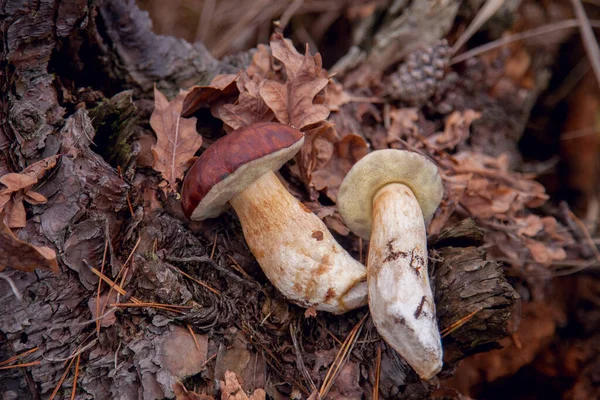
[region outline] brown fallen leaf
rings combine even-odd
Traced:
[[[339,188],[345,176],[354,164],[369,152],[369,148],[367,143],[360,135],[350,134],[343,137],[340,141],[335,144],[334,152],[328,162],[324,167],[314,171],[312,174],[312,181],[316,189],[325,193],[332,201],[336,202]]]
[[[188,90],[184,99],[181,112],[181,116],[187,118],[192,116],[197,111],[202,108],[210,106],[222,98],[234,96],[237,94],[236,80],[239,74],[225,74],[221,75],[218,75],[213,78],[209,85],[205,86],[193,86]]]
[[[324,121],[314,128],[305,132],[305,141],[303,146],[295,157],[298,166],[299,176],[309,193],[311,200],[316,200],[318,194],[312,182],[312,172],[325,166],[329,161],[333,154],[335,145],[340,139],[334,125],[328,121]]]
[[[19,173],[9,173],[0,177],[0,183],[7,187],[0,191],[0,211],[6,212],[5,222],[9,228],[20,228],[25,226],[26,222],[26,214],[23,202],[24,201],[30,204],[44,204],[47,200],[44,196],[32,190],[31,189],[46,172],[55,166],[60,156],[56,155],[39,161],[29,166]]]
[[[267,78],[273,73],[271,62],[271,55],[269,47],[263,44],[258,44],[256,51],[253,55],[250,65],[246,68],[246,72],[248,76],[252,78],[256,77]]]
[[[419,126],[415,123],[419,120],[418,110],[415,108],[403,108],[390,111],[391,124],[387,134],[387,144],[393,144],[402,139],[419,135]]]
[[[320,54],[311,57],[307,46],[304,57],[298,53],[289,41],[285,40],[281,34],[277,33],[272,35],[271,46],[273,56],[282,62],[285,68],[287,78],[285,83],[269,80],[265,81],[260,88],[260,95],[272,111],[279,122],[290,125],[300,130],[307,126],[320,122],[329,116],[330,111],[327,106],[320,104],[314,104],[315,96],[325,88],[329,81],[323,68]]]
[[[481,117],[481,113],[471,110],[467,110],[463,112],[455,111],[446,120],[444,131],[440,133],[437,133],[428,138],[429,143],[436,149],[439,150],[452,149],[467,139],[470,133],[470,126],[473,121]]]
[[[526,239],[525,243],[531,255],[535,261],[545,266],[549,266],[553,261],[560,261],[565,260],[567,256],[565,250],[561,247],[549,246],[539,241],[531,239]]]
[[[260,95],[259,91],[264,81],[261,77],[252,78],[245,72],[242,73],[238,82],[238,87],[240,94],[237,100],[234,104],[223,104],[219,109],[218,113],[223,122],[233,130],[260,122],[270,122],[273,118],[273,114]]]
[[[220,381],[222,394],[221,395],[221,400],[265,400],[266,396],[266,392],[262,389],[257,389],[250,396],[246,395],[237,379],[236,374],[227,370],[225,373],[225,381]]]
[[[59,272],[56,254],[53,250],[45,246],[36,246],[20,240],[15,236],[5,222],[6,213],[0,213],[0,271],[7,267],[9,267],[27,272],[32,272],[37,268],[45,268],[57,273]]]
[[[191,165],[195,153],[200,147],[202,143],[202,138],[196,131],[196,117],[187,119],[181,117],[182,108],[187,92],[182,91],[171,102],[155,87],[154,91],[155,97],[155,109],[150,118],[150,123],[157,136],[157,144],[151,147],[154,157],[153,168],[161,173],[168,185],[165,189],[173,192],[177,192],[177,181],[182,178],[186,169]]]
[[[544,226],[542,219],[538,215],[531,214],[524,218],[515,217],[515,221],[519,227],[518,232],[519,235],[525,235],[531,237],[536,236],[539,232],[543,230]]]
[[[214,397],[204,394],[198,394],[185,388],[184,384],[178,381],[172,385],[173,390],[176,397],[174,398],[177,400],[215,400]]]

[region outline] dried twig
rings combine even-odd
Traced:
[[[571,0],[573,8],[579,22],[579,27],[584,45],[598,84],[600,84],[600,48],[597,42],[590,22],[580,0]]]
[[[458,39],[452,47],[451,54],[455,53],[492,17],[500,8],[504,4],[505,0],[487,0],[483,7],[479,11],[471,23],[468,27]]]
[[[566,20],[555,22],[535,28],[504,37],[500,39],[492,41],[462,53],[451,59],[450,64],[452,65],[466,60],[511,43],[537,36],[544,35],[561,30],[568,29],[573,29],[579,27],[579,21],[575,18]],[[592,27],[600,27],[600,21],[589,21]]]

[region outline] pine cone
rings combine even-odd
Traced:
[[[443,39],[432,45],[416,50],[409,54],[404,62],[400,64],[397,70],[387,78],[387,83],[389,87],[389,93],[392,98],[398,100],[405,102],[413,106],[422,106],[435,94],[438,84],[444,77],[449,64],[450,50],[447,41]]]

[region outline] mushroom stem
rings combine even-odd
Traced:
[[[369,306],[374,323],[381,336],[400,354],[423,379],[429,379],[439,372],[442,366],[442,353],[441,342],[436,320],[435,307],[427,267],[427,254],[426,233],[423,214],[420,205],[409,186],[391,182],[377,192],[373,200],[373,220],[368,261]]]
[[[273,172],[269,171],[229,201],[240,219],[246,242],[269,280],[289,299],[302,306],[339,314],[367,304],[366,268],[353,258],[338,244],[322,221],[304,205],[290,194]]]

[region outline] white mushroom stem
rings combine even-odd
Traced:
[[[374,323],[379,333],[411,366],[424,379],[429,379],[438,373],[442,366],[442,351],[440,337],[436,321],[435,306],[430,285],[427,266],[427,252],[425,223],[420,206],[411,189],[403,184],[392,183],[385,186],[377,192],[373,200],[373,220],[368,261],[369,306]]]
[[[268,278],[279,291],[290,300],[302,306],[339,314],[367,304],[366,268],[347,253],[336,241],[320,218],[290,194],[273,172],[269,171],[229,201],[239,217],[247,244]]]

